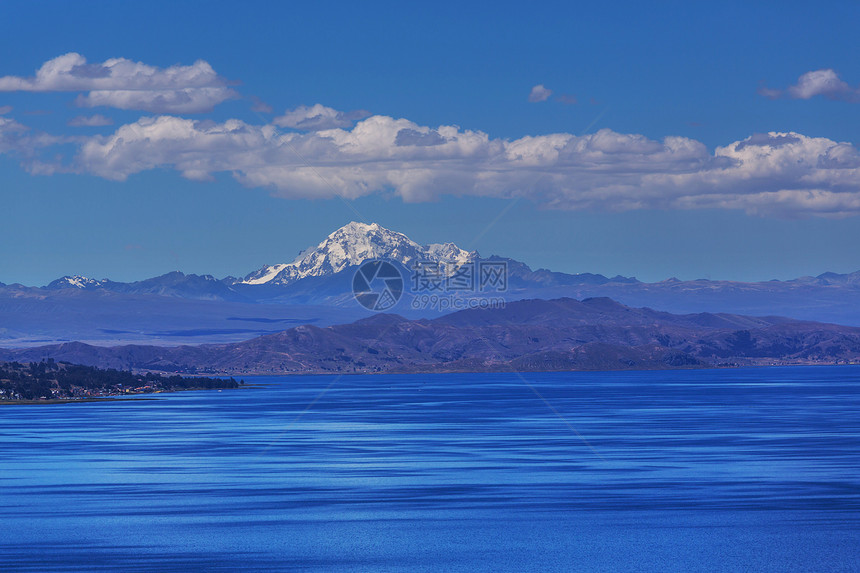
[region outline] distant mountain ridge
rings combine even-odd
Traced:
[[[75,275],[64,276],[41,288],[52,290],[66,289],[93,290],[103,289],[115,292],[177,296],[186,298],[258,301],[274,298],[289,299],[288,287],[305,279],[330,277],[351,270],[367,260],[383,259],[394,261],[407,270],[420,261],[433,261],[455,268],[466,263],[482,260],[507,262],[509,276],[517,289],[543,288],[579,285],[647,285],[652,288],[682,285],[689,290],[696,290],[705,285],[721,288],[732,285],[742,289],[745,285],[802,287],[815,286],[840,286],[860,289],[860,271],[844,274],[830,272],[784,281],[777,280],[753,283],[699,279],[688,281],[671,278],[655,283],[642,283],[635,278],[618,275],[613,277],[590,273],[571,274],[543,269],[533,270],[525,263],[496,255],[483,259],[477,251],[468,251],[451,242],[420,245],[402,233],[387,229],[376,223],[351,222],[332,233],[316,246],[304,250],[292,262],[267,265],[240,278],[230,276],[220,279],[207,275],[186,274],[176,271],[148,279],[126,283]],[[272,297],[273,287],[282,287],[276,297]],[[253,289],[263,285],[266,289]]]
[[[0,360],[39,361],[46,358],[101,367],[209,374],[254,374],[476,371],[512,371],[655,369],[784,364],[860,363],[860,328],[799,321],[780,317],[759,317],[706,313],[680,315],[623,305],[607,298],[569,299],[512,302],[504,308],[464,310],[432,320],[409,320],[397,315],[378,314],[352,323],[321,328],[308,324],[234,344],[164,347],[137,345],[103,347],[73,343],[18,350],[0,350]]]
[[[80,276],[66,276],[52,282],[44,288],[50,290],[74,289],[88,291],[102,290],[116,293],[170,296],[200,300],[250,301],[251,300],[230,288],[230,286],[210,275],[185,274],[177,270],[157,277],[129,283],[115,282],[108,279],[96,280]]]
[[[73,340],[104,341],[213,342],[237,341],[266,331],[257,320],[265,317],[322,324],[347,322],[368,314],[352,295],[352,276],[363,261],[381,258],[391,260],[402,272],[408,286],[413,263],[428,259],[452,268],[468,263],[504,262],[507,269],[507,290],[494,294],[506,300],[608,297],[632,307],[649,307],[677,313],[711,312],[750,315],[786,315],[800,319],[860,326],[860,272],[841,274],[829,272],[787,281],[744,282],[711,280],[682,281],[675,278],[653,283],[643,283],[634,278],[586,273],[571,274],[531,268],[521,261],[499,256],[482,257],[477,251],[468,251],[452,243],[417,244],[405,235],[378,225],[352,222],[330,234],[315,246],[304,250],[293,262],[268,265],[241,278],[171,272],[160,276],[129,283],[67,275],[43,287],[0,284],[0,344],[29,346],[50,341]],[[407,292],[392,310],[409,318],[438,317],[443,310],[410,308],[414,293]],[[464,293],[461,297],[481,297],[483,293]],[[254,321],[235,321],[243,316]]]
[[[611,278],[589,273],[575,274],[560,273],[542,269],[534,271],[522,262],[496,256],[482,259],[477,251],[468,251],[451,242],[420,245],[402,233],[387,229],[375,223],[350,222],[332,233],[316,246],[303,250],[293,262],[267,265],[240,278],[229,276],[219,280],[211,275],[185,274],[175,271],[145,280],[126,283],[106,279],[98,280],[80,275],[64,276],[41,288],[49,290],[73,289],[84,290],[105,290],[130,294],[156,294],[198,299],[259,301],[277,299],[284,301],[290,298],[290,286],[305,280],[333,277],[341,273],[351,271],[365,261],[382,259],[394,262],[407,272],[420,262],[439,262],[448,269],[454,269],[464,264],[481,260],[506,261],[510,275],[516,285],[544,287],[576,284],[637,283],[636,279],[618,276]],[[329,293],[323,288],[319,291]]]

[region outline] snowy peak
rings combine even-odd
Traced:
[[[103,282],[78,275],[73,275],[71,276],[65,276],[59,279],[55,280],[48,284],[46,288],[51,289],[58,289],[73,288],[87,290],[101,287]]]
[[[408,267],[425,260],[457,266],[477,258],[477,253],[465,251],[452,243],[420,245],[401,233],[387,229],[375,223],[351,222],[332,233],[315,247],[303,251],[292,263],[267,266],[247,276],[239,283],[252,285],[267,284],[288,284],[307,277],[316,276],[326,276],[338,273],[349,267],[358,265],[367,260],[380,259],[394,260]]]
[[[273,280],[279,273],[291,265],[285,264],[279,264],[275,265],[267,266],[248,275],[243,279],[237,279],[236,283],[241,284],[264,284]]]
[[[421,254],[423,248],[403,234],[386,229],[377,224],[368,224],[352,222],[331,234],[314,249],[304,253],[293,263],[307,267],[309,264],[314,275],[336,273],[349,266],[356,265],[366,260],[380,258],[388,258],[404,262]]]
[[[430,244],[425,247],[426,253],[426,258],[438,261],[443,261],[458,266],[474,260],[478,257],[475,251],[470,252],[462,249],[453,243],[448,242],[441,244]]]

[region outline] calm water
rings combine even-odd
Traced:
[[[265,388],[163,395],[158,400],[0,408],[0,570],[5,571],[342,571],[579,571],[860,571],[860,368],[854,367],[667,372],[527,374],[523,380],[514,375],[450,375],[258,378]]]

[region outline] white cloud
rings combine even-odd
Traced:
[[[378,115],[369,117],[348,128],[281,133],[274,124],[255,125],[232,119],[222,123],[169,116],[147,117],[117,128],[112,134],[62,138],[30,134],[27,128],[10,119],[0,117],[0,152],[15,153],[33,173],[72,171],[118,180],[152,169],[174,169],[187,179],[206,180],[219,173],[229,173],[245,186],[268,188],[273,195],[289,198],[361,197],[377,193],[394,194],[409,202],[433,200],[445,194],[511,198],[521,196],[547,208],[614,210],[651,209],[738,209],[765,216],[844,216],[860,214],[860,150],[852,144],[787,132],[756,134],[713,150],[693,139],[671,135],[661,140],[604,129],[584,136],[560,133],[507,140],[455,126],[423,126],[407,120]],[[56,143],[75,144],[78,152],[64,164],[56,163],[50,146]]]
[[[402,119],[373,115],[349,129],[280,134],[273,125],[255,126],[236,120],[220,123],[163,116],[120,127],[113,135],[88,138],[76,160],[79,170],[118,180],[143,170],[172,167],[189,179],[208,179],[218,172],[229,172],[246,186],[271,188],[273,194],[287,198],[343,196],[353,198],[381,192],[393,192],[407,201],[428,201],[445,194],[527,198],[545,206],[564,209],[601,209],[605,210],[717,208],[742,209],[753,214],[788,216],[817,215],[835,216],[860,214],[860,154],[853,145],[794,133],[758,134],[709,152],[703,143],[676,135],[659,141],[635,134],[622,134],[606,129],[582,137],[563,133],[508,140],[492,139],[485,133],[448,126],[430,128]]]
[[[805,73],[801,76],[796,84],[788,88],[788,92],[792,97],[800,99],[809,99],[817,95],[821,95],[832,98],[841,99],[855,91],[846,83],[840,79],[834,70],[830,69],[823,69]]]
[[[122,58],[113,58],[101,63],[89,64],[81,54],[69,53],[48,61],[41,66],[33,77],[0,76],[0,92],[22,91],[39,92],[90,92],[76,99],[78,105],[85,107],[105,106],[148,111],[158,113],[194,113],[208,111],[216,105],[237,95],[206,61],[200,60],[189,66],[177,65],[161,68]]]
[[[81,171],[116,180],[123,180],[132,174],[155,168],[170,167],[178,170],[185,178],[208,180],[215,172],[236,170],[264,164],[272,157],[257,156],[275,148],[273,138],[276,131],[272,126],[252,126],[238,120],[230,120],[221,124],[206,120],[198,121],[169,116],[142,118],[134,123],[121,126],[112,135],[91,137],[81,146],[76,162]]]
[[[316,131],[350,127],[357,121],[370,116],[369,112],[362,110],[358,110],[350,112],[343,112],[318,104],[311,106],[300,106],[292,110],[287,110],[284,115],[277,117],[273,121],[275,125],[306,131]]]
[[[100,114],[96,114],[91,116],[77,116],[71,119],[67,123],[68,125],[74,127],[93,127],[113,125],[114,121],[112,119]]]
[[[829,99],[853,102],[860,102],[860,88],[854,88],[839,78],[837,73],[831,69],[821,69],[808,72],[800,76],[797,83],[784,90],[779,90],[762,87],[758,90],[760,94],[771,99],[782,97],[789,97],[793,99],[810,99],[816,96],[823,96]]]
[[[529,102],[534,103],[543,102],[549,99],[552,95],[553,91],[547,88],[543,84],[539,84],[532,87],[528,99]]]
[[[85,95],[81,95],[76,98],[76,104],[80,107],[111,107],[121,109],[150,111],[160,113],[166,112],[175,113],[197,113],[210,111],[218,104],[229,98],[226,94],[232,90],[220,87],[213,88],[191,88],[171,90],[94,90]]]
[[[8,105],[3,105],[5,106],[0,106],[0,115],[5,115],[9,113],[13,110],[13,107]]]

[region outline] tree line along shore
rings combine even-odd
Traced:
[[[56,361],[50,358],[39,362],[24,363],[16,362],[0,362],[0,403],[54,401],[67,401],[150,393],[172,392],[185,390],[226,389],[238,388],[244,385],[244,380],[226,379],[206,377],[185,377],[177,375],[166,376],[154,373],[137,373],[112,369],[104,369]]]

